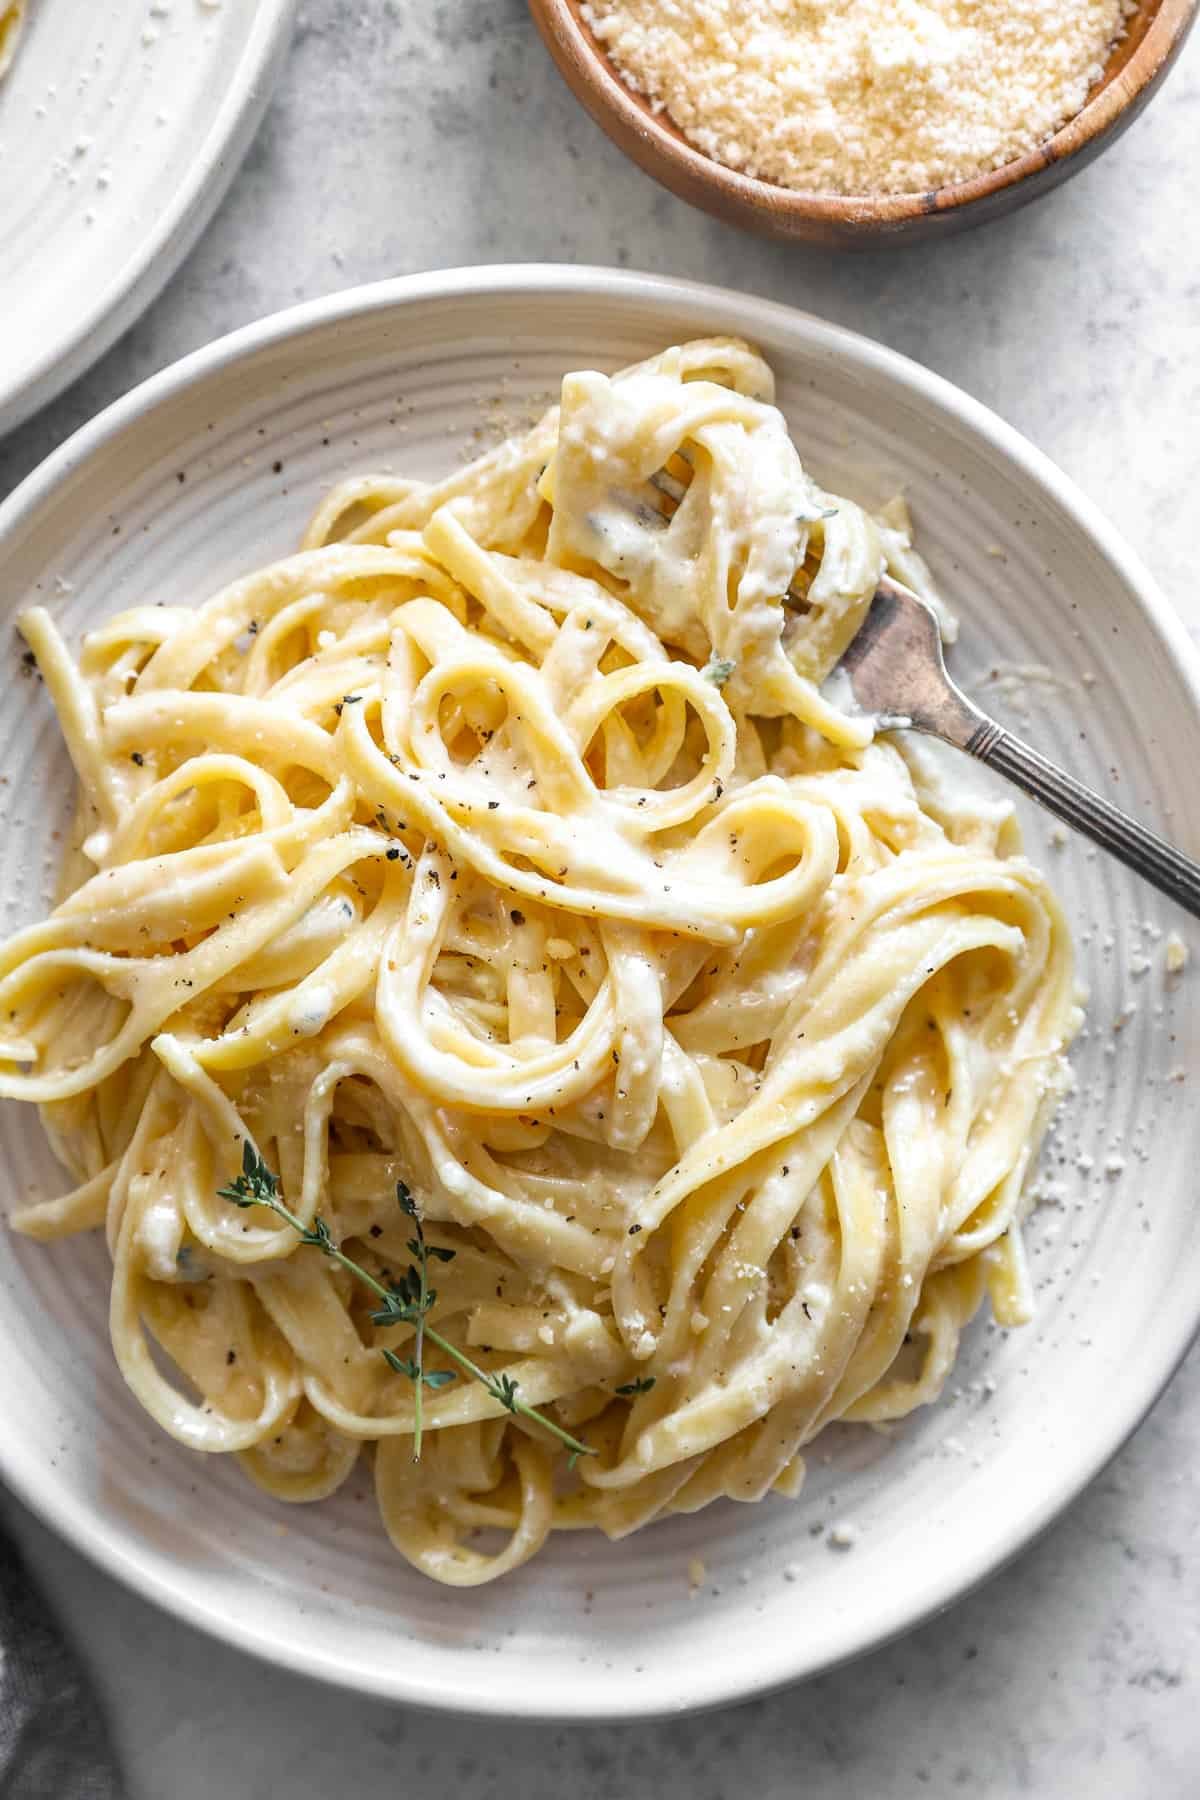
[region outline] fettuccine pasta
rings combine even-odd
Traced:
[[[741,342],[693,342],[616,376],[574,373],[541,423],[440,483],[370,477],[343,483],[321,504],[298,554],[237,581],[196,610],[146,602],[88,634],[76,666],[44,610],[23,617],[80,780],[79,817],[57,907],[0,951],[0,1093],[36,1103],[76,1188],[18,1214],[17,1227],[45,1239],[104,1225],[112,1256],[111,1342],[128,1386],[166,1431],[195,1450],[233,1453],[268,1494],[300,1502],[329,1496],[368,1455],[385,1527],[400,1554],[436,1580],[468,1586],[515,1569],[556,1529],[596,1527],[616,1538],[669,1513],[800,1489],[803,1449],[830,1421],[891,1421],[936,1398],[982,1297],[1011,1325],[1031,1308],[1021,1235],[1026,1177],[1065,1080],[1064,1049],[1076,1025],[1070,945],[1055,898],[1021,853],[1008,807],[957,799],[902,741],[884,741],[820,690],[885,569],[929,594],[901,506],[879,518],[819,488],[800,466],[761,359]],[[569,1470],[557,1442],[427,1345],[425,1366],[446,1377],[424,1400],[424,1449],[413,1461],[414,1387],[379,1351],[411,1352],[414,1326],[371,1322],[371,1294],[262,1207],[240,1211],[218,1196],[250,1146],[278,1176],[288,1205],[385,1283],[410,1255],[395,1183],[410,1188],[440,1261],[431,1326],[591,1450]],[[662,508],[649,479],[671,467],[683,478]]]
[[[6,74],[15,57],[25,18],[27,0],[0,0],[0,79]]]

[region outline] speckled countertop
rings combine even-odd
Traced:
[[[277,99],[246,165],[209,232],[149,314],[87,378],[0,446],[0,494],[79,424],[143,377],[213,336],[298,299],[403,271],[480,262],[538,260],[615,264],[722,282],[825,314],[919,359],[986,401],[1054,457],[1121,525],[1200,636],[1200,593],[1193,565],[1200,448],[1200,235],[1193,222],[1200,161],[1200,35],[1146,115],[1102,161],[1034,208],[938,247],[852,259],[755,242],[688,210],[627,164],[569,98],[533,31],[523,0],[306,0]],[[330,1794],[401,1793],[472,1800],[698,1800],[933,1796],[1183,1800],[1200,1792],[1200,1358],[1195,1352],[1140,1433],[1060,1524],[1013,1566],[934,1623],[849,1669],[736,1711],[671,1724],[572,1730],[437,1720],[321,1691],[220,1648],[126,1594],[5,1500],[2,1507],[93,1665],[110,1709],[134,1800],[326,1800]]]

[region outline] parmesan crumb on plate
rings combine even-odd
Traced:
[[[1173,975],[1181,973],[1187,965],[1189,958],[1188,947],[1178,932],[1171,930],[1164,942],[1164,959],[1166,972]]]

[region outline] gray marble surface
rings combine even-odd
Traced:
[[[212,227],[153,310],[83,381],[0,446],[0,494],[89,416],[145,376],[211,337],[298,299],[399,272],[479,262],[542,260],[616,264],[717,281],[795,304],[854,327],[923,361],[997,408],[1115,514],[1199,635],[1200,597],[1192,564],[1200,441],[1200,238],[1194,212],[1200,169],[1200,36],[1146,114],[1101,162],[1031,210],[937,247],[853,259],[755,242],[688,210],[627,164],[574,105],[536,38],[522,0],[306,0],[278,95],[247,164]],[[1200,1793],[1200,1456],[1200,1357],[1194,1354],[1142,1430],[1067,1517],[1016,1563],[936,1622],[851,1668],[765,1701],[686,1723],[572,1730],[441,1721],[329,1693],[255,1664],[162,1617],[84,1563],[8,1500],[3,1508],[94,1668],[112,1713],[134,1800],[326,1800],[331,1793],[457,1794],[464,1800],[603,1800],[942,1796],[1177,1800]]]

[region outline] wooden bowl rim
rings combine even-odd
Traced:
[[[1200,0],[1160,0],[1143,36],[1127,60],[1055,134],[1017,159],[969,179],[930,190],[897,194],[838,195],[790,188],[732,170],[692,145],[677,128],[667,128],[644,100],[625,85],[614,64],[581,20],[577,0],[528,0],[535,22],[552,52],[566,60],[563,71],[581,99],[589,95],[598,124],[613,118],[639,139],[647,160],[711,189],[731,210],[848,225],[888,225],[968,206],[1073,157],[1104,132],[1128,109],[1178,48],[1195,17]]]

